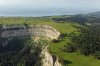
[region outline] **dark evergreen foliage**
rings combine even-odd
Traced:
[[[75,35],[71,37],[72,43],[67,44],[64,48],[64,50],[69,52],[78,51],[83,54],[86,55],[91,55],[89,54],[94,55],[97,57],[97,56],[100,57],[100,27],[98,26],[91,26],[89,27],[83,28],[79,28],[81,29],[81,33],[80,36],[75,36]]]

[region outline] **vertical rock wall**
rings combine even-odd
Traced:
[[[58,58],[58,57],[54,59],[52,55],[48,52],[48,47],[45,47],[42,51],[40,55],[40,57],[43,59],[41,60],[42,66],[63,66],[59,63]],[[55,60],[55,61],[54,62],[54,60]]]
[[[34,36],[43,36],[48,37],[52,39],[57,39],[60,34],[60,32],[53,28],[53,27],[45,25],[34,25],[32,26],[27,27],[23,26],[17,26],[19,27],[15,26],[6,26],[3,28],[2,29],[0,33],[1,33],[1,37],[3,38],[7,38],[19,36],[29,36],[27,35]]]

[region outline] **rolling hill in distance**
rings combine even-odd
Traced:
[[[87,15],[91,16],[95,16],[100,17],[100,11],[95,11],[97,12],[88,13]]]
[[[70,15],[81,14],[85,14],[98,11],[98,9],[94,9],[90,8],[92,9],[80,8],[50,8],[36,9],[28,9],[30,8],[26,9],[21,8],[23,9],[19,8],[21,9],[17,9],[9,8],[9,10],[5,9],[2,8],[0,12],[0,16],[9,16],[7,17],[16,16],[14,17],[19,16],[25,16],[23,17],[27,16],[26,17],[32,16],[30,17],[37,17],[41,16],[39,17],[44,16],[49,16],[62,15]]]

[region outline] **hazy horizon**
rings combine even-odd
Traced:
[[[91,12],[100,11],[100,1],[96,0],[83,0],[85,1],[79,0],[73,0],[75,1],[71,0],[0,0],[0,16],[44,16],[59,15],[69,15],[78,14],[82,14]]]

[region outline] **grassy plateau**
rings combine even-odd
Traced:
[[[80,54],[76,52],[72,53],[65,52],[60,49],[62,48],[69,42],[71,42],[70,38],[66,37],[62,39],[61,40],[61,41],[57,43],[51,43],[49,49],[50,47],[50,52],[53,54],[55,54],[60,57],[60,58],[65,60],[65,62],[64,66],[100,66],[100,60],[95,59],[93,56],[85,56]],[[25,17],[14,17],[16,18],[12,17],[1,17],[0,19],[0,23],[5,25],[6,23],[6,25],[9,24],[9,25],[12,24],[22,24],[26,23],[31,25],[38,24],[48,25],[52,26],[62,33],[64,33],[69,34],[73,32],[73,33],[78,34],[79,34],[79,30],[74,27],[75,26],[82,26],[77,23],[68,22],[64,23],[59,23],[55,22],[52,20],[48,18],[39,18]]]

